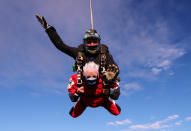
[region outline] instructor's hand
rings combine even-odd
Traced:
[[[35,15],[38,20],[41,24],[44,29],[47,29],[49,26],[44,17],[39,15],[40,14],[37,14]]]
[[[117,66],[113,64],[111,65],[109,65],[107,70],[106,71],[104,75],[106,83],[107,82],[111,82],[116,79],[117,75],[119,74],[119,70]]]

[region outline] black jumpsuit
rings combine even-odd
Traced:
[[[85,52],[84,45],[86,44],[82,44],[77,47],[72,47],[65,44],[61,39],[57,33],[54,27],[52,26],[50,26],[46,31],[49,37],[52,42],[56,47],[56,48],[70,56],[75,60],[78,55],[78,53],[79,51],[84,52],[84,56],[83,56],[84,58],[83,63],[85,64],[89,62],[90,61],[94,61],[96,64],[101,65],[101,57],[100,50],[94,55],[93,55],[86,53]],[[107,71],[107,66],[113,64],[117,65],[114,61],[112,56],[110,54],[108,50],[108,47],[106,45],[102,44],[100,46],[104,48],[105,48],[106,52],[105,51],[106,59],[106,67],[105,67]]]

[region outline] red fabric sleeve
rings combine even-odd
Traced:
[[[77,87],[77,83],[75,82],[77,82],[75,78],[76,76],[77,75],[73,75],[69,80],[68,88],[68,92],[70,92],[74,95],[76,93]]]

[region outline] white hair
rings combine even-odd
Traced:
[[[96,72],[98,75],[99,71],[99,65],[94,63],[95,62],[88,62],[88,64],[87,62],[83,68],[83,75],[86,75],[86,72],[89,71]]]

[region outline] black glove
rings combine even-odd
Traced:
[[[105,73],[104,74],[104,81],[107,83],[113,82],[117,77],[119,73],[119,71],[118,66],[117,66],[113,64],[111,65],[109,65]]]
[[[41,24],[44,29],[47,29],[49,26],[44,17],[37,14],[35,15],[38,20]]]

